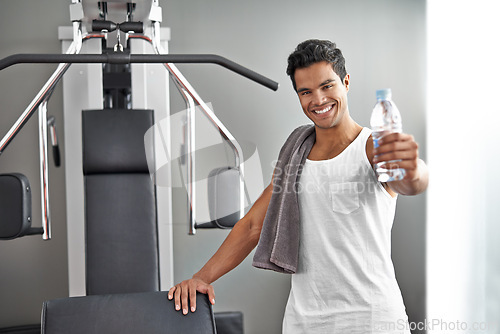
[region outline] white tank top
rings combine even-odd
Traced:
[[[385,333],[400,333],[409,334],[407,318],[400,290],[396,280],[391,255],[391,230],[395,212],[396,201],[378,181],[366,154],[366,142],[372,131],[364,127],[357,138],[342,152],[332,159],[320,161],[307,160],[303,167],[299,185],[300,231],[299,262],[297,273],[292,276],[292,285],[283,322],[283,333],[289,334],[302,333],[348,333],[352,334]]]

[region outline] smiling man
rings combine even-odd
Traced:
[[[407,134],[389,134],[379,141],[379,148],[374,149],[370,130],[356,123],[350,116],[347,97],[350,80],[341,51],[331,41],[309,40],[300,44],[289,57],[287,70],[304,112],[313,124],[297,128],[286,141],[281,151],[272,181],[247,214],[235,226],[217,252],[193,278],[180,283],[170,289],[169,298],[175,298],[176,308],[187,314],[189,305],[192,312],[196,310],[195,297],[196,291],[208,294],[214,304],[214,292],[211,283],[238,265],[258,244],[253,266],[292,274],[292,286],[283,321],[283,333],[408,333],[407,317],[391,259],[391,230],[395,212],[397,194],[414,195],[424,191],[428,183],[427,165],[418,157],[418,146],[412,136]],[[403,180],[386,183],[379,183],[372,167],[374,163],[398,160],[397,167],[406,169],[406,175]]]

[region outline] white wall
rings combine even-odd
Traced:
[[[281,86],[278,92],[273,92],[215,65],[183,65],[179,67],[205,100],[212,103],[217,114],[238,140],[254,143],[259,151],[265,184],[270,181],[272,165],[284,140],[295,127],[308,121],[302,114],[297,98],[285,74],[286,58],[298,43],[307,38],[324,38],[336,41],[347,59],[347,68],[351,75],[350,112],[361,125],[367,125],[374,100],[374,90],[383,87],[392,87],[395,99],[402,112],[406,131],[415,135],[421,146],[421,153],[425,158],[425,2],[420,0],[342,1],[253,1],[192,0],[188,1],[161,1],[164,13],[164,25],[172,28],[171,53],[214,53],[219,54],[279,81]],[[42,300],[67,296],[67,262],[65,236],[64,176],[61,170],[51,168],[51,202],[53,206],[53,241],[41,242],[37,236],[0,243],[0,327],[38,322]],[[252,268],[249,258],[236,270],[216,283],[217,304],[216,311],[239,310],[244,312],[246,333],[279,333],[289,287],[289,277]],[[21,52],[60,52],[56,27],[69,24],[68,0],[37,1],[19,0],[2,3],[0,14],[0,28],[11,33],[0,35],[0,56]],[[425,195],[400,199],[395,225],[393,253],[397,274],[411,318],[417,321],[425,316]],[[226,235],[227,231],[199,231],[195,237],[187,236],[185,190],[176,189],[174,204],[175,223],[174,228],[175,279],[179,281],[192,275],[218,247]],[[4,134],[52,71],[54,67],[38,65],[18,65],[0,73],[0,135]],[[34,189],[33,208],[35,217],[39,214],[37,189],[38,179],[38,165],[36,120],[32,120],[0,158],[0,171],[21,171],[29,177]],[[61,93],[59,89],[49,103],[49,114],[62,115]],[[181,101],[172,88],[173,100],[172,113],[184,109]]]
[[[460,326],[456,332],[479,333],[500,333],[499,313],[500,309],[500,277],[498,267],[499,245],[498,241],[500,216],[497,193],[500,186],[498,148],[500,142],[497,132],[500,110],[498,99],[500,68],[498,61],[500,49],[497,42],[500,31],[498,16],[500,5],[497,1],[482,0],[474,2],[474,7],[467,1],[429,1],[428,11],[428,160],[431,172],[431,185],[428,191],[428,312],[427,317],[432,325],[428,333],[451,333],[445,327]],[[473,326],[480,326],[478,331],[474,331]]]

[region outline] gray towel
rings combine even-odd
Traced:
[[[315,131],[314,125],[304,125],[294,130],[281,149],[275,169],[273,183],[273,192],[264,221],[259,242],[253,260],[253,266],[264,269],[268,269],[283,273],[295,273],[297,269],[299,244],[299,211],[297,187],[303,165],[315,141]]]

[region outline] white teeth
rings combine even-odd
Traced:
[[[325,113],[330,110],[333,106],[331,105],[329,106],[328,106],[325,108],[321,110],[315,110],[314,112],[318,114],[322,114]]]

